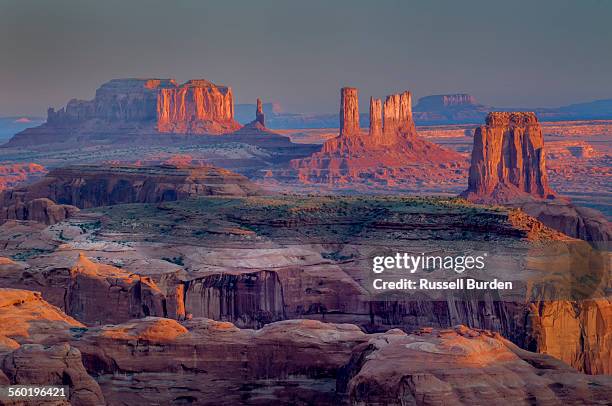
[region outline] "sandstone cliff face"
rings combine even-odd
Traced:
[[[417,136],[412,113],[410,92],[388,95],[383,106],[380,99],[370,98],[370,129],[367,135],[361,134],[359,126],[358,101],[358,91],[354,88],[342,88],[341,93],[340,124],[340,136],[326,141],[320,152],[314,154],[309,157],[292,161],[291,165],[301,183],[321,183],[337,185],[366,183],[367,184],[393,186],[404,183],[416,183],[420,181],[437,179],[451,182],[458,179],[456,169],[467,166],[464,157],[458,153],[444,149]]]
[[[0,223],[10,220],[23,220],[34,221],[50,225],[60,222],[76,214],[80,210],[76,207],[71,205],[62,204],[58,204],[47,198],[36,198],[26,201],[9,199],[4,200],[4,205],[0,206]],[[4,192],[7,194],[11,194],[11,192]]]
[[[609,250],[609,242],[612,241],[612,229],[608,220],[602,213],[592,209],[578,206],[558,199],[553,201],[533,201],[531,200],[512,202],[510,206],[519,208],[525,212],[553,229],[558,230],[569,236],[587,241],[594,246],[605,250]]]
[[[128,203],[153,203],[186,199],[191,197],[209,195],[253,195],[259,192],[258,188],[245,177],[224,169],[212,167],[184,167],[167,165],[147,167],[124,165],[107,166],[99,165],[85,165],[54,169],[42,180],[24,188],[2,192],[0,196],[0,222],[9,219],[34,220],[52,224],[70,216],[77,210],[71,207],[85,208]]]
[[[68,125],[95,119],[106,121],[144,122],[156,120],[156,106],[159,90],[168,87],[173,88],[177,83],[170,79],[114,79],[102,85],[96,92],[95,99],[88,101],[73,99],[69,101],[66,107],[59,110],[49,109],[47,123],[54,125]]]
[[[359,121],[358,88],[345,87],[341,89],[340,123],[340,134],[343,136],[359,135],[360,132]]]
[[[115,325],[70,329],[60,324],[35,336],[14,336],[17,347],[1,355],[0,382],[35,383],[41,377],[69,376],[73,404],[97,404],[104,401],[110,404],[192,403],[197,404],[385,404],[465,404],[488,405],[502,398],[518,404],[607,404],[612,393],[612,379],[607,376],[590,376],[579,373],[552,357],[521,350],[495,333],[458,326],[447,330],[423,329],[410,335],[393,329],[383,334],[366,334],[354,325],[325,323],[311,320],[290,320],[270,324],[259,330],[242,330],[230,323],[197,318],[182,323],[154,316]],[[43,315],[15,306],[0,306],[0,320],[19,317],[44,323],[54,323]],[[12,298],[20,292],[27,298],[30,294],[24,291],[12,291]]]
[[[145,317],[150,315],[165,316],[165,298],[158,286],[150,278],[133,274],[111,266],[95,263],[81,254],[76,263],[70,270],[69,284],[66,292],[64,308],[67,314],[88,325],[125,322],[131,319]]]
[[[177,87],[161,89],[157,99],[157,127],[160,132],[183,133],[203,133],[219,134],[237,130],[241,127],[234,119],[234,113],[233,94],[231,88],[217,85],[205,80],[191,80],[186,83]]]
[[[391,330],[355,348],[351,360],[343,369],[337,386],[339,393],[347,393],[350,404],[421,405],[489,405],[499,403],[502,398],[504,403],[527,404],[565,404],[575,402],[579,404],[605,404],[610,389],[585,393],[582,388],[590,382],[595,385],[610,381],[608,377],[591,377],[583,375],[575,375],[571,368],[551,357],[522,350],[498,335],[485,331],[458,326],[452,329],[442,330],[423,329],[409,335],[397,330]],[[554,384],[561,378],[568,386]],[[567,381],[561,376],[572,377]]]
[[[468,188],[463,195],[473,201],[483,203],[506,203],[518,198],[529,196],[544,199],[554,198],[554,193],[548,185],[548,177],[546,171],[542,130],[534,113],[518,112],[511,113],[505,112],[492,112],[487,117],[485,125],[477,128],[474,137],[474,143],[468,183]]]
[[[56,111],[50,107],[48,111],[47,125],[58,127],[76,127],[108,129],[109,124],[115,125],[120,122],[124,128],[138,128],[144,126],[150,126],[152,130],[167,133],[218,134],[232,132],[241,127],[234,119],[233,94],[231,88],[214,84],[206,80],[191,80],[181,85],[177,84],[173,79],[114,79],[102,85],[96,92],[95,99],[88,101],[74,99],[69,101],[66,107]]]
[[[8,380],[7,385],[41,385],[46,386],[51,385],[60,386],[69,385],[68,405],[105,405],[105,399],[98,384],[87,372],[83,366],[80,351],[66,343],[60,345],[46,346],[38,344],[31,344],[22,346],[6,356],[0,366],[0,372],[4,372]]]
[[[382,104],[381,100],[371,97],[370,100],[370,113],[369,111],[370,118],[369,136],[377,140],[381,139],[382,135],[383,128],[382,115]]]
[[[105,401],[99,386],[83,367],[80,351],[68,343],[71,335],[69,329],[79,329],[84,326],[42,299],[40,293],[21,290],[0,288],[0,385],[68,385],[70,392],[68,403],[74,405],[104,405]],[[61,400],[58,404],[64,404]]]

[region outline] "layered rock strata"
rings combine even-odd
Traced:
[[[58,110],[49,107],[47,122],[38,127],[27,129],[15,135],[7,145],[11,147],[32,146],[45,144],[91,140],[121,138],[127,135],[145,135],[150,136],[163,133],[198,134],[224,134],[233,132],[242,127],[234,118],[233,92],[230,87],[215,84],[204,79],[192,80],[180,85],[174,79],[114,79],[100,86],[92,100],[70,100],[65,107]]]
[[[606,376],[590,376],[579,373],[552,357],[521,350],[497,334],[461,326],[446,330],[422,329],[410,335],[393,329],[383,334],[366,334],[354,325],[325,323],[309,320],[291,320],[270,324],[260,330],[242,330],[229,323],[197,318],[181,323],[169,319],[150,317],[115,325],[107,325],[87,329],[63,326],[42,313],[30,313],[14,303],[4,306],[0,305],[0,320],[22,316],[26,319],[49,325],[55,323],[53,328],[35,336],[19,336],[12,332],[0,331],[0,336],[13,341],[17,347],[0,351],[0,383],[36,384],[43,378],[70,385],[71,404],[149,404],[153,403],[234,404],[463,404],[488,405],[502,398],[520,404],[607,404],[612,393],[612,380]],[[14,290],[10,294],[15,298],[21,292],[27,308],[30,293]],[[38,308],[52,307],[41,301]]]
[[[233,94],[231,88],[223,86],[218,86],[206,80],[191,80],[180,86],[161,88],[157,97],[157,128],[160,132],[204,134],[208,133],[219,134],[237,130],[241,127],[234,119],[234,113]]]
[[[51,170],[41,181],[23,188],[6,191],[0,194],[0,222],[11,219],[40,221],[51,225],[66,218],[79,210],[75,208],[88,208],[109,205],[131,203],[154,203],[186,199],[191,197],[211,195],[244,196],[259,193],[259,189],[245,177],[224,169],[212,167],[185,167],[174,165],[166,165],[145,167],[130,165],[83,165]]]

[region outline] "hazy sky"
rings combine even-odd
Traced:
[[[61,107],[72,97],[91,99],[97,86],[114,77],[173,77],[181,81],[193,78],[204,78],[232,86],[238,103],[253,102],[256,97],[281,103],[287,111],[330,112],[337,110],[339,87],[348,85],[360,87],[362,111],[367,109],[367,97],[408,89],[417,97],[440,93],[469,92],[486,104],[501,106],[552,106],[612,96],[612,0],[493,0],[365,1],[313,0],[243,1],[73,0],[0,0],[0,115],[43,114],[48,106]]]

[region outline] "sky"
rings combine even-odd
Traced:
[[[232,87],[238,103],[254,103],[256,98],[280,103],[287,112],[332,112],[338,109],[340,86],[360,87],[361,111],[368,110],[367,99],[409,89],[415,98],[432,94],[468,92],[484,104],[500,107],[546,107],[612,97],[612,0],[510,0],[431,0],[427,1],[355,0],[243,0],[204,1],[200,0],[103,0],[0,0],[0,116],[21,115],[44,115],[48,106],[59,108],[72,98],[91,99],[99,84],[116,77],[171,77],[181,81],[199,77]]]

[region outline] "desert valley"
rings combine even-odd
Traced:
[[[194,79],[180,85],[169,79],[116,79],[102,85],[90,101],[72,100],[61,110],[50,109],[45,124],[19,132],[0,148],[0,384],[60,384],[70,386],[70,404],[428,404],[490,404],[499,398],[520,404],[607,404],[612,397],[612,310],[609,260],[610,172],[612,120],[540,121],[534,112],[487,112],[479,124],[416,125],[410,91],[370,100],[366,127],[361,124],[358,88],[341,88],[339,128],[268,128],[262,101],[252,106],[252,121],[242,125],[235,120],[232,88]],[[493,291],[479,294],[379,295],[370,289],[369,260],[380,251],[397,250],[428,253],[465,251],[470,245],[485,244],[494,263],[538,273],[542,279],[514,280],[523,289],[509,298]],[[449,95],[426,100],[439,106],[473,103],[473,99]],[[539,265],[531,244],[545,242],[556,249]],[[561,274],[562,284],[549,282]]]
[[[430,1],[288,1],[2,0],[0,8],[0,406],[337,405],[356,406],[612,406],[612,65],[612,2],[598,0]]]

